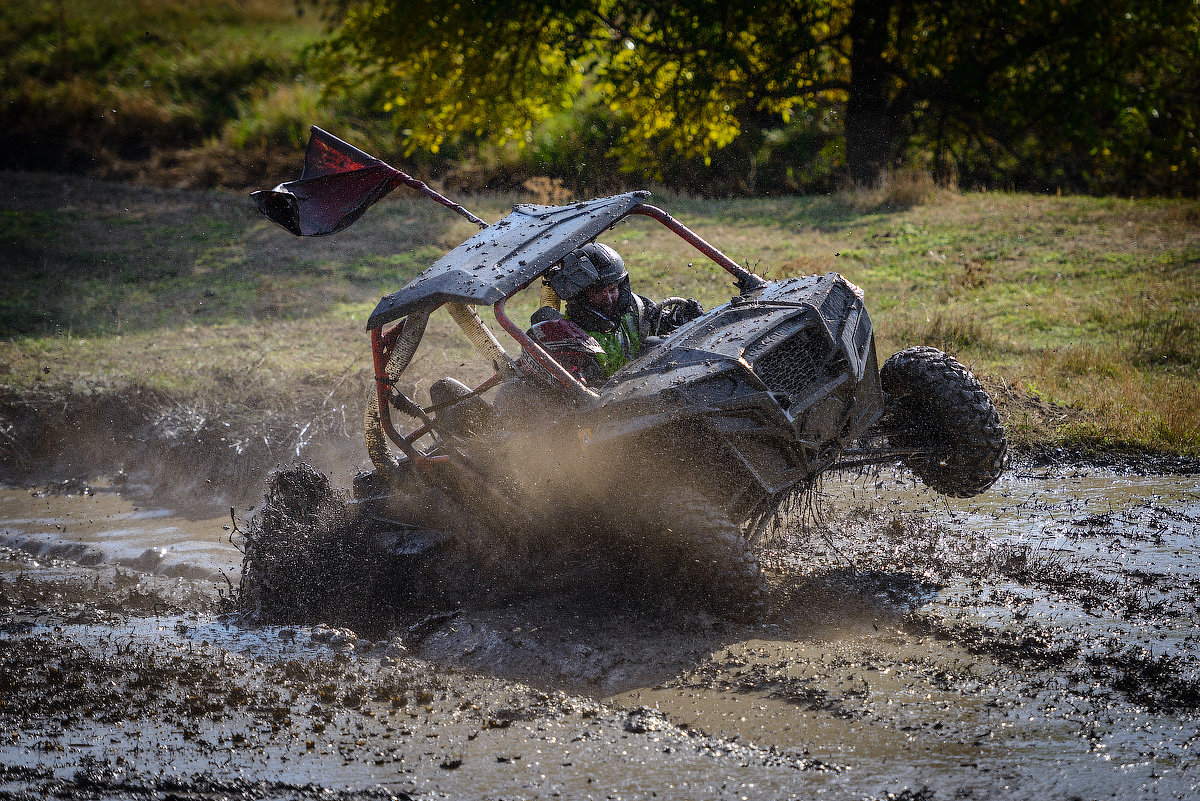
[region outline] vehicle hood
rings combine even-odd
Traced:
[[[850,378],[862,381],[872,347],[871,322],[856,288],[837,272],[820,276],[800,276],[773,283],[747,298],[736,298],[681,327],[658,346],[622,367],[602,388],[600,405],[617,405],[637,401],[669,403],[674,388],[690,385],[729,370],[756,376],[748,380],[762,382],[755,369],[763,356],[789,341],[800,348],[798,335],[804,337],[803,351],[812,355],[803,361],[812,365],[826,361],[827,354],[840,353]],[[820,385],[827,377],[813,374],[811,384]]]

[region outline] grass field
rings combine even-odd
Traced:
[[[139,0],[133,3],[116,0],[8,0],[0,6],[0,93],[4,100],[5,119],[0,128],[4,164],[33,165],[88,174],[142,179],[165,185],[241,185],[245,168],[235,163],[239,158],[262,160],[272,148],[288,149],[304,142],[309,124],[325,122],[338,111],[331,102],[321,102],[319,86],[306,75],[304,50],[318,40],[324,31],[319,4],[244,0]]]
[[[910,344],[932,344],[954,354],[985,379],[998,398],[1013,440],[1025,445],[1200,455],[1200,204],[1189,201],[1153,201],[943,192],[908,210],[880,206],[864,195],[727,200],[657,197],[654,201],[737,260],[770,278],[836,270],[864,289],[875,324],[880,358]],[[0,229],[8,278],[0,287],[0,381],[12,393],[98,393],[145,385],[182,401],[248,409],[316,403],[333,393],[365,389],[370,357],[363,324],[373,305],[475,229],[438,205],[397,192],[345,233],[321,239],[297,239],[258,217],[248,197],[228,193],[154,189],[41,174],[5,174]],[[638,218],[601,237],[624,254],[637,290],[654,298],[677,293],[697,297],[709,306],[729,298],[727,277],[650,219]],[[413,366],[424,380],[472,371],[470,346],[457,330],[439,320]],[[466,198],[466,205],[485,219],[496,219],[525,197]],[[536,304],[531,290],[509,309],[523,320]],[[264,175],[263,187],[294,175]]]

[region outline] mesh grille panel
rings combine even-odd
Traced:
[[[801,395],[818,380],[827,350],[825,339],[817,328],[809,327],[795,333],[757,360],[754,366],[755,371],[771,390],[795,396]]]

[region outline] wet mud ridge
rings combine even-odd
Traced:
[[[272,470],[301,456],[328,469],[339,466],[350,476],[365,459],[361,447],[362,436],[356,409],[361,399],[358,386],[349,381],[319,401],[289,410],[268,403],[258,408],[221,407],[193,398],[180,397],[135,385],[115,392],[83,393],[53,391],[17,393],[0,386],[0,483],[68,494],[81,492],[93,484],[117,488],[125,495],[168,506],[180,514],[194,516],[254,506],[262,497],[263,478]]]
[[[0,552],[0,797],[521,798],[1193,798],[1200,787],[1200,638],[1194,624],[1200,581],[1200,484],[1194,476],[1028,468],[1005,476],[992,494],[956,503],[925,494],[901,474],[829,479],[815,501],[821,513],[777,530],[759,554],[768,577],[770,608],[752,620],[732,620],[694,605],[694,592],[656,583],[653,570],[632,559],[609,566],[574,564],[571,581],[472,582],[470,559],[423,556],[403,573],[363,563],[358,580],[324,607],[298,591],[290,619],[261,609],[231,581],[149,573],[103,560],[92,566],[14,546]],[[88,495],[38,497],[41,511],[5,520],[7,534],[79,508]],[[255,530],[249,520],[226,521],[210,535],[241,560],[232,543]],[[336,505],[309,519],[342,526],[348,520]]]

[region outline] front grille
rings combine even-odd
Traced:
[[[828,346],[821,331],[815,327],[808,327],[796,332],[758,359],[754,365],[754,370],[765,384],[773,391],[798,397],[803,395],[821,376],[823,364],[828,353]]]

